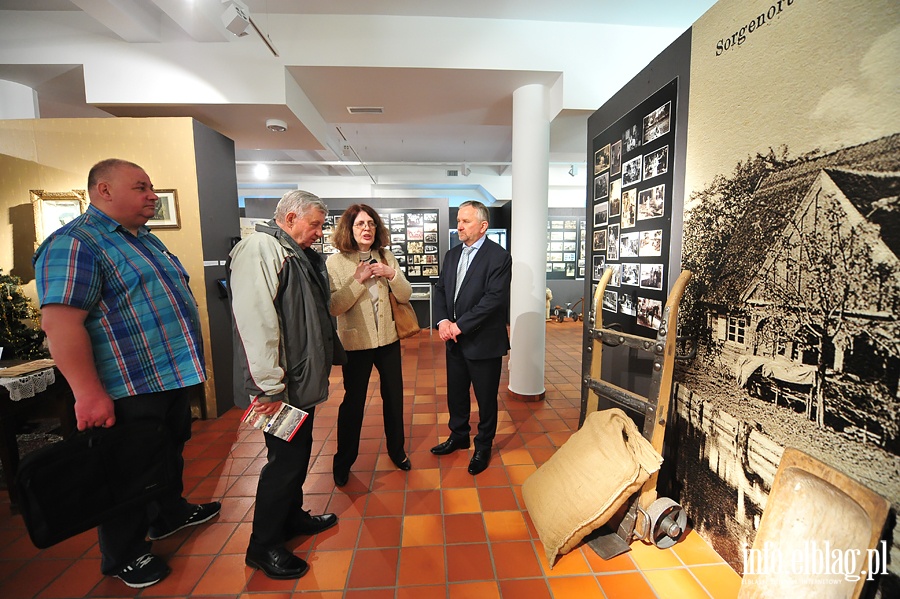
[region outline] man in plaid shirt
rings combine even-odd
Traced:
[[[42,311],[42,328],[46,331],[52,357],[74,392],[78,430],[139,421],[162,425],[174,446],[161,459],[170,459],[175,478],[171,490],[148,508],[110,520],[98,526],[102,573],[119,578],[132,588],[142,588],[159,582],[171,571],[164,561],[150,552],[151,541],[164,538],[185,527],[204,523],[219,513],[220,502],[192,505],[182,497],[183,448],[191,433],[191,389],[206,379],[198,310],[188,284],[189,277],[180,262],[145,225],[154,214],[158,198],[146,172],[134,163],[110,158],[95,165],[87,176],[91,203],[85,213],[57,230],[41,244],[34,256],[36,283]]]

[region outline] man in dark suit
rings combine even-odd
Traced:
[[[450,437],[430,450],[435,455],[445,455],[470,446],[470,385],[474,390],[479,409],[479,421],[474,453],[468,468],[469,473],[475,475],[485,470],[489,464],[493,439],[496,433],[498,405],[497,401],[502,359],[510,348],[507,327],[512,262],[510,254],[499,245],[485,237],[488,226],[488,210],[481,202],[467,201],[460,205],[457,220],[458,235],[462,244],[448,251],[445,257],[442,272],[434,291],[434,320],[438,326],[440,336],[446,343],[449,421]]]

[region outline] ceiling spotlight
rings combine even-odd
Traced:
[[[266,126],[270,131],[277,132],[283,132],[287,130],[287,124],[285,121],[278,119],[268,119],[266,122]]]
[[[262,180],[268,179],[269,175],[269,169],[267,165],[260,163],[254,167],[254,175],[257,179]]]
[[[578,174],[578,169],[577,165],[572,164],[568,172],[570,176],[574,177]]]
[[[226,29],[237,37],[242,37],[248,35],[248,31],[251,26],[248,7],[241,2],[230,3],[223,13],[221,19]],[[233,0],[224,0],[224,2],[230,2]]]
[[[461,174],[466,177],[470,176],[471,170],[468,163],[463,163],[460,173]]]

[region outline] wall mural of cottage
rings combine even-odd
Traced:
[[[895,521],[900,502],[900,131],[900,6],[896,1],[722,0],[693,25],[692,34],[690,96],[685,185],[683,265],[696,275],[684,310],[685,330],[697,335],[697,356],[677,374],[675,484],[694,525],[739,572],[743,570],[743,551],[752,544],[784,447],[796,447],[838,469],[892,502],[894,515],[889,522],[890,574],[878,582],[883,597],[900,597],[900,530]]]

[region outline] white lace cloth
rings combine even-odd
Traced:
[[[37,394],[44,391],[55,382],[55,370],[51,367],[46,369],[16,377],[6,378],[0,378],[0,385],[6,388],[12,401],[18,401],[22,399],[33,397]]]

